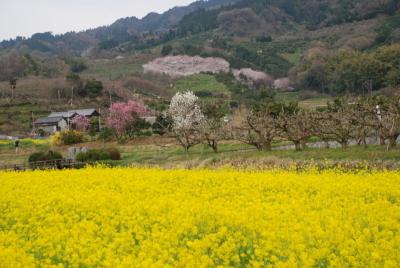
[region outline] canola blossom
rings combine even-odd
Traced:
[[[272,171],[193,170],[172,170],[91,167],[80,170],[54,171],[35,171],[23,173],[0,173],[0,267],[400,267],[400,173],[394,171],[346,173],[338,171],[314,171],[300,172],[276,170]]]

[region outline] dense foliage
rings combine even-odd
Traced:
[[[76,160],[79,162],[94,162],[108,160],[121,160],[121,156],[119,150],[116,148],[107,148],[105,149],[91,149],[86,152],[82,152],[77,155]]]
[[[60,133],[60,138],[63,144],[66,145],[70,145],[82,143],[84,140],[84,134],[81,132],[74,130],[70,130],[68,131],[64,131]]]
[[[396,87],[400,85],[400,59],[400,45],[394,44],[395,45],[385,46],[373,51],[360,52],[354,51],[345,51],[339,52],[322,50],[322,52],[309,57],[305,57],[301,63],[293,71],[298,87],[304,89],[311,89],[326,93],[337,94],[347,93],[364,94],[369,93],[369,91],[376,90],[386,87]]]
[[[36,152],[30,155],[28,159],[28,161],[29,163],[45,161],[58,160],[64,159],[61,153],[54,151],[48,151],[46,152]]]

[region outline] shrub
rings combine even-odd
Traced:
[[[50,145],[53,146],[59,146],[63,144],[62,136],[60,132],[57,132],[51,136],[49,140],[50,140]]]
[[[149,130],[141,130],[137,132],[134,134],[138,137],[151,137],[153,134],[153,132]]]
[[[107,141],[111,141],[115,135],[115,131],[111,128],[108,128],[106,127],[101,129],[99,135],[99,139],[103,140],[105,142]]]
[[[78,89],[78,94],[82,97],[97,97],[102,95],[103,87],[103,85],[101,81],[95,80],[93,79],[86,82],[85,86]]]
[[[84,140],[84,134],[80,132],[74,130],[70,130],[70,131],[61,132],[61,139],[64,145],[70,145],[82,143]]]
[[[88,132],[90,136],[94,137],[99,131],[99,118],[97,117],[92,117],[90,120],[89,128],[89,132]]]
[[[163,47],[161,51],[161,54],[164,56],[166,56],[170,54],[173,50],[173,47],[170,45],[167,45],[163,46]]]
[[[46,152],[36,152],[30,155],[28,159],[28,162],[32,163],[33,162],[48,161],[55,160],[59,160],[63,159],[63,157],[61,153],[53,151],[50,151]]]
[[[106,149],[91,149],[87,152],[83,152],[78,154],[76,158],[77,162],[92,162],[108,160],[121,160],[121,156],[119,150],[116,148],[108,148]]]
[[[121,155],[118,149],[116,148],[109,148],[107,149],[110,155],[111,160],[121,160]]]
[[[89,68],[88,67],[83,61],[82,61],[71,59],[66,59],[66,63],[70,66],[70,71],[73,73],[80,73]]]

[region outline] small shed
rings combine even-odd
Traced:
[[[61,116],[57,117],[48,117],[38,118],[34,123],[35,128],[39,130],[43,130],[45,133],[52,134],[58,131],[63,131],[67,129],[68,129],[68,123],[67,121],[64,117]]]

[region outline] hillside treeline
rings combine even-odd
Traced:
[[[300,63],[292,72],[292,79],[296,82],[298,89],[309,89],[317,91],[336,95],[346,93],[363,94],[370,93],[367,91],[377,90],[387,87],[396,87],[400,85],[400,44],[388,45],[373,51],[367,51],[363,52],[351,50],[337,51],[331,51],[325,48],[320,48],[312,51],[307,55],[305,55]]]

